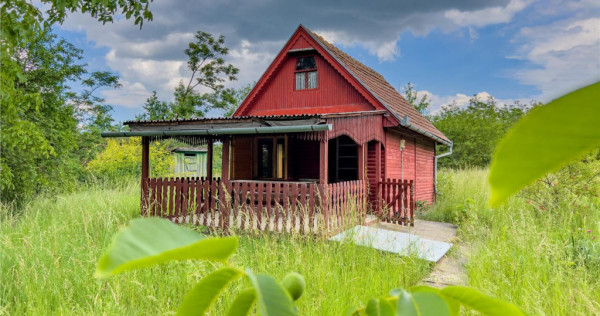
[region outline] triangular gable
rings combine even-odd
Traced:
[[[402,125],[443,143],[449,144],[450,140],[419,112],[377,72],[354,59],[313,32],[300,25],[259,80],[254,88],[236,111],[233,116],[244,116],[250,113],[256,99],[268,85],[273,76],[281,65],[288,57],[289,51],[305,51],[314,50],[327,61],[329,65],[335,69],[367,102],[375,110],[385,110],[391,115],[387,117],[386,126]],[[268,114],[273,115],[306,113],[304,112],[296,113],[283,110],[274,109]],[[344,111],[345,107],[331,106],[337,112]],[[361,108],[348,108],[348,111],[360,111]]]
[[[350,106],[336,106],[333,104],[328,107],[323,107],[319,109],[322,112],[313,112],[309,109],[302,109],[302,114],[309,114],[306,112],[319,113],[328,113],[358,111],[373,110],[387,110],[367,89],[316,40],[311,35],[303,26],[299,26],[295,32],[290,38],[259,80],[255,86],[233,115],[235,117],[248,115],[252,112],[252,108],[256,105],[256,101],[265,90],[268,89],[270,82],[277,74],[280,68],[289,57],[290,52],[299,52],[313,50],[327,62],[337,73],[348,84],[358,93],[368,106],[368,108],[358,106],[354,107]],[[300,114],[291,110],[289,111],[282,109],[274,109],[268,112],[262,111],[260,115],[269,115]]]
[[[314,48],[306,39],[301,33],[295,40],[293,44],[291,45],[291,49],[297,50],[300,49],[305,49]]]

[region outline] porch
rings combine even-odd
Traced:
[[[296,231],[307,234],[333,234],[350,225],[362,224],[367,214],[377,215],[382,221],[407,225],[413,225],[414,185],[412,181],[385,178],[383,132],[384,116],[379,110],[363,113],[324,115],[191,120],[187,121],[165,121],[127,122],[132,132],[104,133],[105,137],[142,136],[141,214],[145,216],[161,216],[177,223],[201,225],[222,230]],[[149,145],[151,141],[174,137],[179,141],[193,146],[204,145],[207,151],[206,168],[207,177],[151,178],[149,174]],[[222,142],[221,177],[213,177],[214,142]]]

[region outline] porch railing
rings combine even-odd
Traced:
[[[332,234],[342,229],[347,225],[359,223],[365,217],[367,204],[367,181],[352,181],[323,185],[315,183],[255,181],[222,181],[218,177],[211,180],[200,177],[185,177],[183,178],[150,178],[142,183],[142,215],[163,217],[177,223],[187,223],[226,230],[231,229],[271,231],[296,231],[301,233]]]
[[[385,222],[406,225],[414,226],[414,207],[415,203],[414,196],[414,181],[393,179],[389,178],[385,181],[378,182],[377,187],[376,213],[380,220]]]

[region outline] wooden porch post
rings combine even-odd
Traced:
[[[229,137],[227,137],[223,140],[222,155],[222,177],[221,177],[223,181],[228,181],[229,179],[229,171],[230,167],[229,165],[230,159],[229,155],[230,147],[230,141]]]
[[[381,202],[382,198],[381,193],[381,186],[378,184],[382,181],[381,158],[381,142],[377,142],[376,144],[375,157],[375,164],[376,170],[375,174],[376,178],[375,182],[376,188],[376,208],[377,208],[376,212],[378,213],[382,212],[382,207]]]
[[[320,160],[319,179],[319,183],[322,184],[327,184],[328,182],[328,140],[322,140],[320,143]]]
[[[319,186],[320,190],[319,194],[321,202],[321,206],[324,217],[325,225],[325,234],[328,239],[331,226],[331,223],[329,219],[329,199],[328,172],[328,140],[325,136],[324,139],[320,141],[319,160]]]
[[[213,139],[209,138],[207,142],[207,168],[206,172],[207,178],[208,180],[212,180],[213,174],[213,167]]]
[[[149,145],[150,141],[149,137],[142,137],[142,152],[141,175],[141,215],[147,215],[148,205],[148,189],[149,167]]]
[[[377,182],[381,182],[382,178],[382,174],[381,155],[381,143],[379,142],[377,142],[376,147],[376,180]]]
[[[358,146],[358,180],[364,180],[365,178],[365,150],[366,144],[361,144],[359,145]]]

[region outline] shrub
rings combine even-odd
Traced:
[[[94,176],[103,179],[115,180],[135,178],[140,176],[141,170],[141,142],[140,138],[128,138],[126,139],[108,139],[106,146],[103,151],[98,154],[96,158],[89,162],[86,169]],[[174,161],[170,152],[170,147],[168,142],[152,142],[150,148],[150,175],[166,175],[172,173],[174,165]]]
[[[546,175],[521,191],[518,195],[525,199],[529,205],[531,205],[536,212],[538,216],[544,216],[550,213],[563,212],[560,210],[583,210],[590,202],[597,201],[600,196],[600,149],[595,152],[587,155],[582,159],[567,166],[555,172]]]

